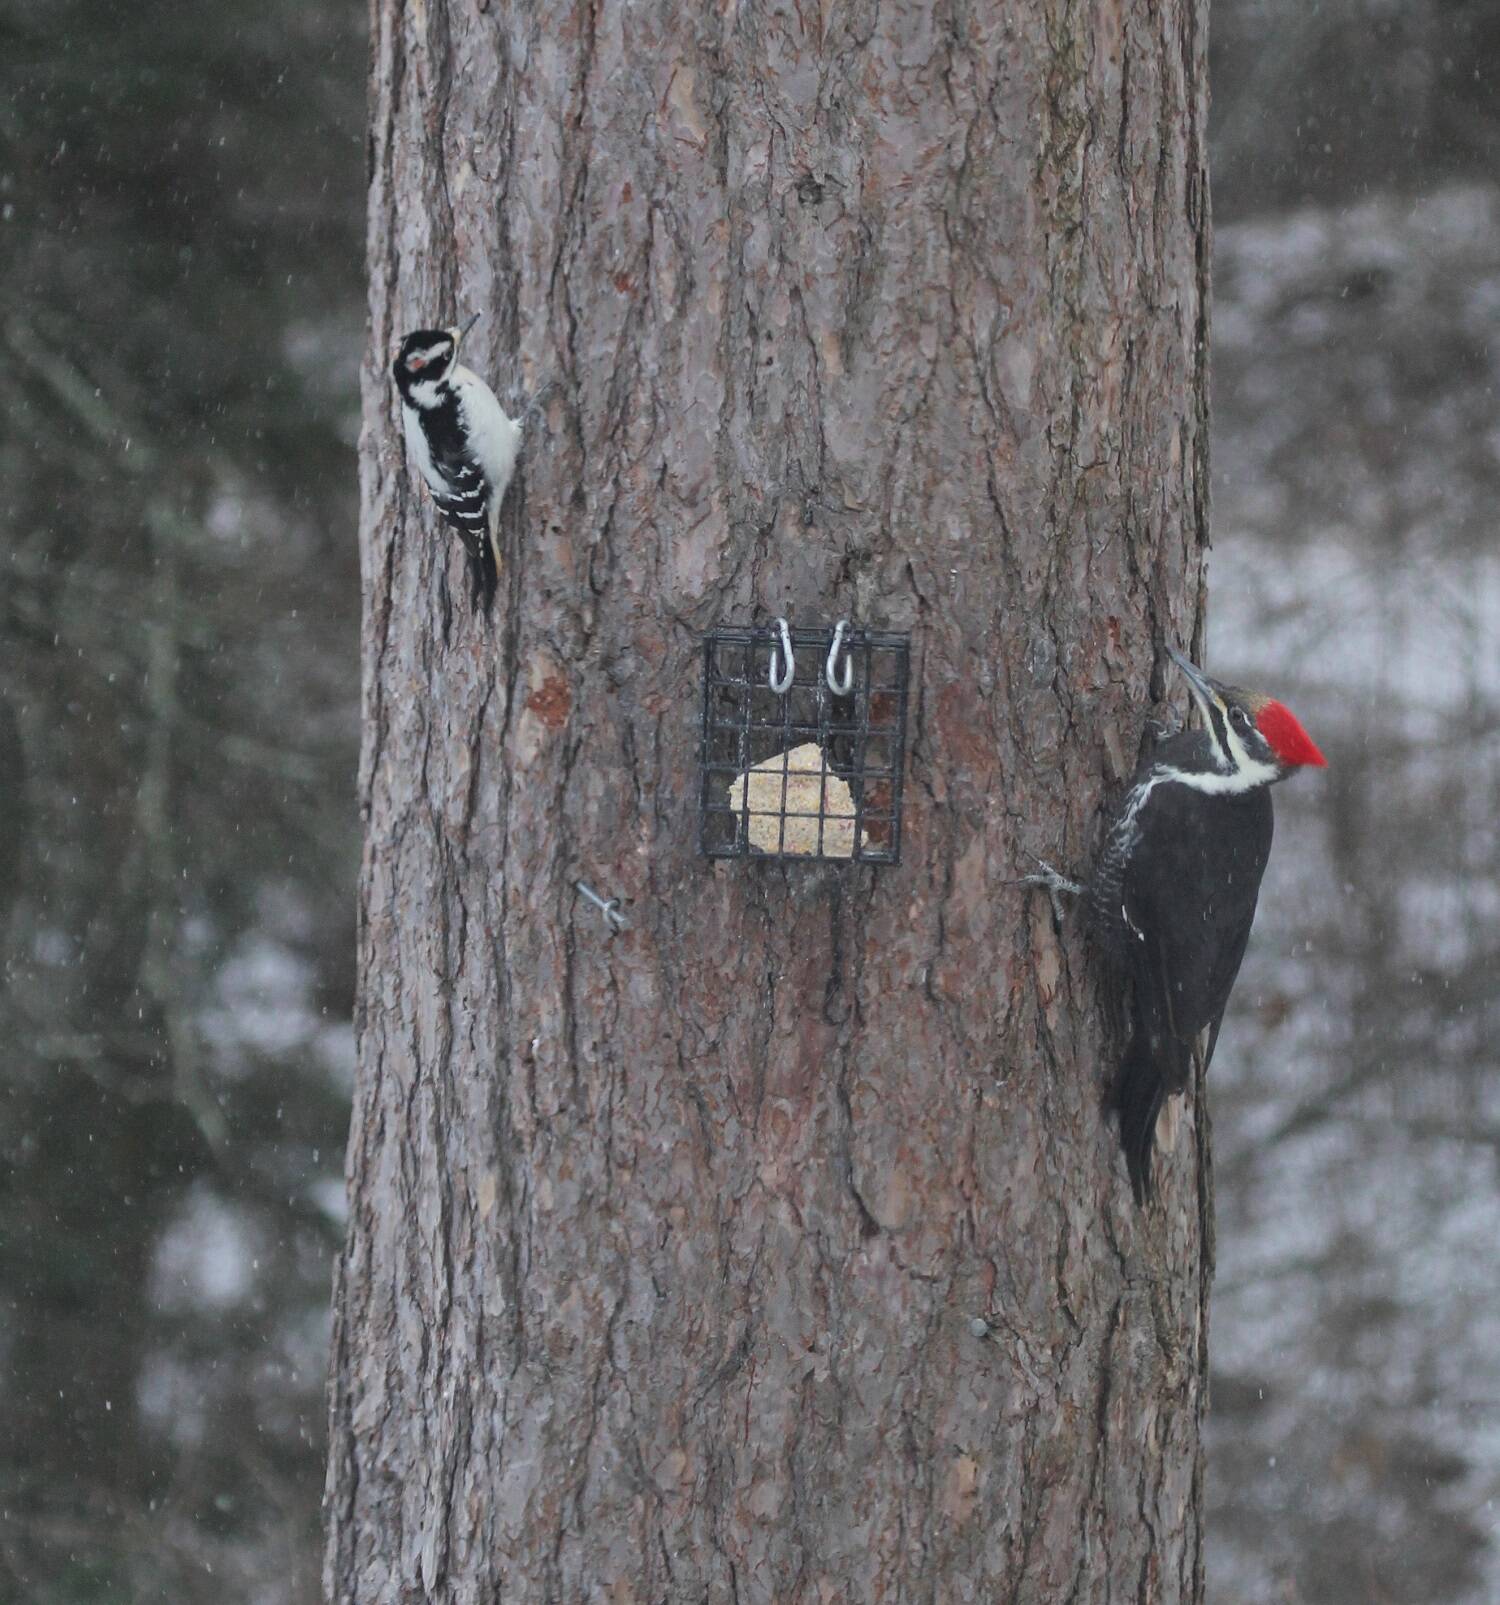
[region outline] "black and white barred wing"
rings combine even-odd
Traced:
[[[485,478],[477,466],[468,463],[453,465],[441,465],[436,473],[437,483],[432,485],[434,500],[444,520],[458,532],[469,555],[478,560],[484,560],[489,536],[489,492]]]

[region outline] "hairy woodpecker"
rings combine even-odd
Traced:
[[[1185,1091],[1203,1033],[1202,1068],[1211,1061],[1223,1016],[1246,948],[1274,830],[1270,787],[1302,767],[1327,762],[1295,716],[1279,701],[1215,681],[1169,646],[1203,717],[1204,729],[1180,732],[1158,743],[1140,767],[1110,824],[1093,874],[1084,887],[1065,880],[1048,866],[1027,881],[1084,895],[1091,933],[1112,967],[1132,982],[1131,1033],[1112,1093],[1130,1178],[1138,1204],[1150,1197],[1157,1121],[1167,1097]]]
[[[404,337],[393,365],[407,447],[443,518],[458,532],[470,560],[473,598],[488,611],[497,587],[499,567],[496,535],[501,507],[514,470],[520,442],[521,422],[509,417],[487,384],[457,360],[459,343],[478,318],[478,312],[461,328],[415,331]]]

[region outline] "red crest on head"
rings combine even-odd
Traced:
[[[1257,714],[1257,725],[1261,733],[1282,762],[1290,766],[1307,765],[1321,767],[1326,766],[1326,760],[1298,720],[1283,703],[1269,699]]]

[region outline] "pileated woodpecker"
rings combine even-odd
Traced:
[[[1167,1097],[1185,1091],[1200,1037],[1206,1031],[1203,1068],[1211,1061],[1226,1006],[1244,954],[1273,837],[1272,785],[1304,766],[1322,766],[1327,762],[1292,712],[1277,700],[1216,682],[1169,646],[1203,716],[1205,728],[1176,734],[1158,743],[1141,766],[1108,829],[1103,849],[1086,887],[1065,880],[1048,866],[1027,881],[1085,895],[1091,931],[1112,967],[1132,982],[1131,1036],[1113,1088],[1127,1165],[1138,1204],[1150,1197],[1156,1124]]]

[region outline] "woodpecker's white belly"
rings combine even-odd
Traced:
[[[507,415],[489,387],[470,370],[460,364],[452,371],[451,384],[457,396],[464,433],[491,490],[490,514],[492,530],[513,474],[519,450],[521,431],[520,423]]]

